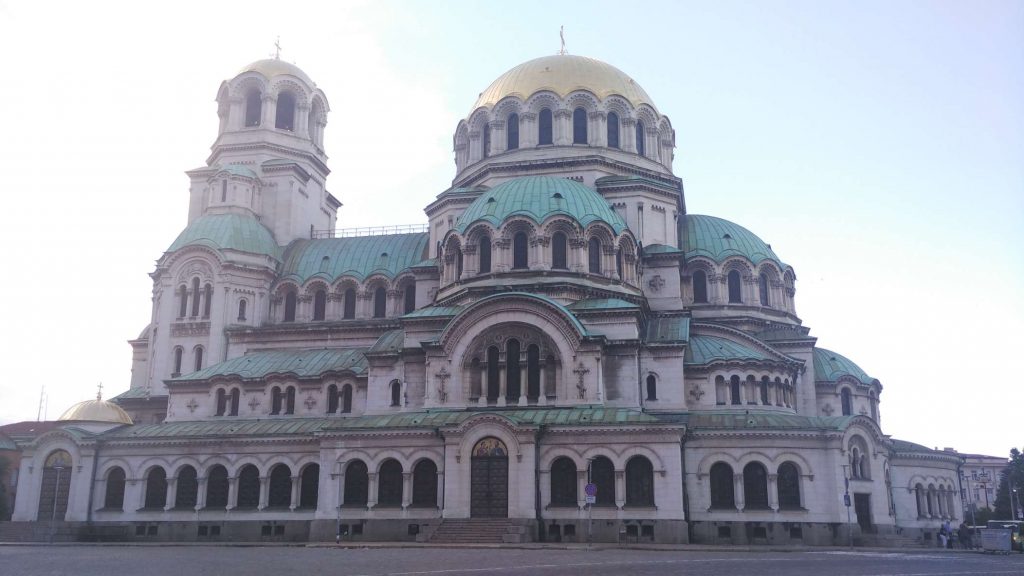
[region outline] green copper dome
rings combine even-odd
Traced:
[[[849,376],[866,385],[877,383],[877,380],[867,375],[862,369],[849,359],[839,354],[826,349],[815,347],[813,351],[813,361],[816,381],[834,382],[843,376]]]
[[[190,245],[201,245],[220,250],[228,250],[265,255],[280,260],[280,250],[271,232],[253,217],[235,214],[204,215],[196,219],[183,230],[167,251],[172,252]]]
[[[680,219],[679,233],[681,246],[686,258],[703,256],[720,263],[732,256],[743,256],[756,265],[766,259],[772,260],[784,269],[787,267],[764,241],[744,227],[726,220],[710,216],[689,214]]]
[[[471,204],[459,218],[456,229],[459,233],[465,233],[474,222],[485,221],[496,227],[512,216],[523,216],[538,224],[555,215],[565,215],[577,221],[584,227],[595,221],[605,222],[617,235],[626,229],[626,224],[612,209],[604,198],[591,188],[569,179],[540,176],[531,176],[514,179],[503,183],[485,192]]]

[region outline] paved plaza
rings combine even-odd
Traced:
[[[757,551],[626,550],[622,549],[585,550],[481,548],[359,548],[260,546],[32,546],[0,545],[0,573],[6,576],[75,574],[103,576],[134,573],[150,576],[194,576],[239,573],[251,575],[318,574],[341,576],[488,575],[502,576],[623,575],[772,575],[896,576],[1024,574],[1024,555],[997,556],[980,553],[810,550],[793,552]]]

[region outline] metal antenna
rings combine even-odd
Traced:
[[[41,421],[43,410],[44,401],[45,395],[45,385],[41,387],[39,403],[37,411],[37,421]]]

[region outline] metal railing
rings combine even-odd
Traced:
[[[429,231],[429,224],[423,223],[421,224],[409,224],[367,227],[349,228],[333,230],[315,230],[311,232],[312,239],[339,238],[394,234],[424,233]]]

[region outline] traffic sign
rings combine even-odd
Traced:
[[[596,504],[596,496],[589,496],[589,495],[585,497],[586,499],[586,504],[590,504],[591,505]]]
[[[585,487],[585,492],[586,496],[591,497],[596,497],[597,493],[597,488],[596,484],[588,483]]]
[[[851,502],[850,495],[848,494],[844,494],[844,504],[847,508],[851,506]]]

